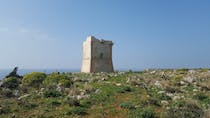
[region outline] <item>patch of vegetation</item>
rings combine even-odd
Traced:
[[[33,72],[29,74],[27,74],[24,76],[22,81],[23,85],[29,86],[32,87],[39,87],[43,84],[42,83],[46,77],[46,74],[45,73],[37,72]]]
[[[74,83],[73,82],[66,74],[55,73],[51,73],[53,74],[48,75],[46,79],[45,78],[44,83],[45,85],[56,84],[60,84],[65,87],[72,87],[70,86]]]
[[[5,78],[3,81],[2,87],[11,89],[15,89],[19,86],[20,82],[19,78],[13,77],[8,77],[10,78]]]
[[[52,97],[59,97],[63,95],[61,92],[53,90],[46,90],[48,91],[44,91],[43,95],[45,98]]]
[[[48,105],[52,106],[50,107],[57,106],[61,105],[61,103],[59,101],[55,100],[49,100],[48,103]]]
[[[155,112],[152,108],[148,107],[149,108],[142,109],[138,109],[130,111],[129,116],[131,118],[156,118],[157,117]]]
[[[205,71],[201,69],[191,69],[190,71],[183,69],[178,70],[170,69],[156,69],[148,70],[141,72],[126,72],[104,73],[92,73],[88,74],[84,73],[52,73],[48,75],[44,73],[37,73],[37,72],[26,74],[23,79],[16,79],[12,77],[4,80],[0,81],[0,117],[4,118],[11,117],[15,117],[19,118],[26,117],[49,117],[85,117],[90,118],[99,117],[114,117],[119,118],[123,117],[138,118],[177,118],[189,117],[196,118],[209,117],[210,98],[209,87],[209,77],[210,71]],[[185,80],[188,77],[193,78],[193,82]]]
[[[133,109],[134,107],[131,102],[126,102],[122,103],[119,105],[121,108],[128,109]]]
[[[210,104],[210,97],[203,93],[199,93],[195,95],[194,94],[193,98],[198,100],[202,102],[203,104],[204,102],[204,104],[207,108]]]
[[[123,86],[118,88],[115,90],[119,93],[131,92],[132,91],[131,87],[127,86]]]
[[[74,98],[68,97],[67,97],[64,102],[64,103],[69,105],[72,106],[81,106],[80,103],[80,101]]]
[[[183,118],[187,117],[192,118],[202,118],[204,114],[204,112],[202,108],[194,101],[178,101],[180,102],[173,103],[170,107],[170,109],[166,109],[163,113],[162,111],[161,117],[164,118]]]
[[[86,115],[87,113],[87,109],[83,107],[77,107],[73,108],[70,112],[69,110],[69,114],[74,115]]]

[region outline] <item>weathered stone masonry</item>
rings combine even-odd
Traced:
[[[83,43],[83,50],[82,61],[82,65],[81,72],[89,73],[94,72],[112,72],[114,71],[113,67],[112,58],[112,48],[113,44],[112,41],[103,40],[99,40],[92,36],[89,36]]]

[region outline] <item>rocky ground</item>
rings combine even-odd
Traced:
[[[16,118],[30,117],[41,118],[50,117],[48,118],[60,117],[64,118],[75,117],[100,118],[106,117],[111,118],[165,118],[210,118],[210,69],[157,69],[155,70],[146,70],[142,72],[127,72],[105,73],[84,74],[82,73],[53,73],[48,75],[44,73],[35,72],[27,74],[22,77],[18,76],[14,77],[8,77],[0,81],[0,117],[3,118],[11,117]]]

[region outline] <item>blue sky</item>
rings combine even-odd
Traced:
[[[80,69],[81,65],[82,47],[82,43],[88,35],[93,35],[99,39],[103,38],[114,42],[113,51],[113,61],[115,69],[131,69],[135,70],[149,68],[180,68],[185,67],[189,68],[200,67],[210,67],[210,0],[0,0],[0,68],[4,69],[14,67],[38,69],[47,68],[59,69],[63,68],[76,69]]]

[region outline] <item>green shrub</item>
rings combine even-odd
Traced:
[[[94,87],[89,84],[85,83],[84,88],[84,89],[86,92],[86,93],[90,94],[90,93],[95,91],[95,89],[93,88]]]
[[[49,102],[48,100],[48,105],[53,106],[58,106],[62,104],[56,100],[50,100]]]
[[[47,90],[46,92],[45,90],[43,94],[45,98],[52,97],[58,97],[62,96],[62,93],[54,90]]]
[[[37,104],[30,102],[27,100],[21,100],[17,101],[18,106],[22,107],[24,109],[33,109],[38,106]]]
[[[23,81],[23,85],[35,87],[40,87],[40,86],[45,78],[46,78],[46,74],[45,73],[37,72],[33,72],[29,74],[26,74],[23,78],[22,83]]]
[[[10,78],[5,78],[3,81],[3,82],[2,86],[6,88],[12,89],[16,89],[19,85],[20,84],[20,80],[18,78],[14,77],[8,77]]]
[[[159,100],[156,98],[150,98],[143,103],[145,105],[152,105],[160,107],[161,105],[160,100]]]
[[[131,92],[132,91],[130,87],[128,86],[124,86],[117,88],[116,92],[117,91],[119,93]]]
[[[202,102],[207,106],[210,105],[210,99],[208,95],[207,97],[207,95],[203,93],[200,93],[194,96],[193,97],[193,98],[198,100]]]
[[[62,86],[69,87],[73,84],[73,82],[67,75],[63,74],[55,73],[51,73],[53,74],[48,75],[46,79],[45,78],[44,83],[45,85],[56,84],[61,84]]]
[[[164,109],[166,110],[162,112],[161,115],[162,118],[202,118],[204,114],[204,111],[202,109],[196,102],[192,101],[184,101],[180,100],[182,101],[176,101],[179,103],[175,103],[170,105],[170,109]]]
[[[129,118],[156,118],[156,114],[152,108],[139,109],[138,107],[138,109],[130,110],[129,113]]]
[[[171,100],[171,97],[165,94],[166,93],[162,93],[160,94],[156,94],[155,97],[161,100]]]
[[[201,72],[208,72],[210,69],[208,68],[203,68],[202,67]]]
[[[8,105],[0,105],[0,115],[3,114],[7,114],[11,111]]]
[[[87,114],[87,109],[83,107],[76,107],[70,111],[70,114],[80,115],[84,115]]]
[[[180,81],[184,78],[181,76],[177,75],[173,77],[173,80],[178,81]]]
[[[122,108],[126,109],[130,109],[134,108],[131,102],[123,102],[125,103],[121,103],[119,106]]]
[[[198,93],[200,94],[195,95],[193,98],[197,99],[201,101],[202,101],[209,98],[206,94],[202,93]]]
[[[5,97],[9,97],[7,98],[14,97],[14,95],[12,91],[13,90],[8,89],[4,89],[0,91],[0,96]]]
[[[76,99],[69,97],[65,98],[65,99],[64,103],[69,105],[72,106],[80,106],[80,101]]]
[[[180,74],[185,74],[190,70],[186,68],[179,68],[181,69],[177,69],[177,72]]]
[[[156,116],[155,117],[156,113],[154,112],[155,111],[150,108],[146,108],[148,109],[144,109],[140,114],[140,118],[155,118]]]

